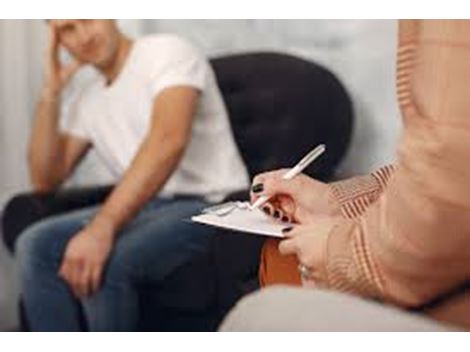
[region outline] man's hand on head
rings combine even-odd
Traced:
[[[82,63],[73,58],[71,63],[65,66],[61,63],[59,55],[60,41],[58,31],[54,23],[49,23],[49,38],[48,47],[46,52],[45,65],[45,79],[42,97],[49,100],[56,100],[64,88],[68,83],[75,73],[79,70],[82,65]]]

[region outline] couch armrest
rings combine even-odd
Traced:
[[[49,216],[56,215],[77,209],[102,203],[114,186],[95,186],[93,187],[68,189],[46,194],[30,193],[24,193],[14,196],[7,204],[4,210],[2,221],[2,226],[4,241],[8,249],[13,252],[16,240],[22,231],[32,224]]]

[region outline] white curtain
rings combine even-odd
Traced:
[[[29,134],[30,124],[34,101],[33,97],[37,91],[41,76],[41,67],[44,39],[43,22],[34,20],[0,20],[0,151],[0,207],[5,198],[17,191],[26,189],[28,185],[26,162],[26,141]]]
[[[28,188],[28,181],[26,165],[26,141],[29,134],[31,117],[34,101],[33,97],[37,90],[41,75],[42,49],[44,40],[43,23],[39,21],[17,20],[0,20],[0,218],[3,206],[8,197],[17,192]],[[0,245],[0,330],[16,328],[17,324],[16,303],[17,289],[13,274],[14,269],[11,257],[6,252],[2,242]]]

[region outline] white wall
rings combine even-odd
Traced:
[[[356,118],[352,145],[338,172],[340,177],[365,173],[393,159],[394,151],[401,125],[395,95],[395,56],[397,29],[397,21],[391,20],[147,20],[138,23],[142,26],[134,29],[141,33],[164,32],[178,33],[194,42],[210,56],[221,55],[243,51],[276,50],[290,53],[319,62],[336,73],[346,86],[353,98]]]

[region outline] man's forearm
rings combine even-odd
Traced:
[[[183,153],[185,144],[184,142],[152,140],[148,137],[142,145],[139,150],[131,165],[125,174],[122,180],[109,197],[91,224],[100,227],[107,228],[104,232],[116,235],[123,226],[128,223],[143,206],[161,189],[176,167]],[[155,150],[159,151],[156,156]]]
[[[90,225],[96,232],[115,236],[124,225],[128,223],[147,202],[158,193],[176,168],[190,139],[192,120],[196,109],[199,96],[199,91],[189,87],[177,87],[167,89],[157,97],[154,106],[152,124],[147,135],[121,181],[106,201],[100,211]]]
[[[61,151],[60,147],[61,139],[58,126],[60,102],[59,97],[55,95],[43,94],[37,104],[36,115],[34,119],[31,137],[30,138],[28,162],[31,180],[33,185],[36,190],[48,191],[56,187],[60,181]]]

